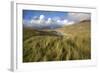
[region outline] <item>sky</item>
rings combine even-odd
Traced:
[[[33,27],[37,28],[35,27],[39,28],[37,27],[41,28],[39,27],[51,27],[49,28],[53,27],[52,28],[56,26],[60,26],[71,25],[84,20],[91,20],[91,14],[89,13],[73,12],[67,12],[53,11],[47,11],[33,10],[23,10],[23,24],[26,26]]]
[[[63,12],[51,11],[43,11],[31,10],[23,10],[23,19],[29,20],[36,16],[39,17],[41,15],[45,15],[46,20],[48,18],[60,17],[59,18],[63,19],[67,18],[67,12]]]

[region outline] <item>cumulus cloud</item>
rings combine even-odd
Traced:
[[[90,20],[91,19],[91,15],[88,13],[68,13],[68,19],[73,21],[78,22],[85,20]]]
[[[67,19],[65,19],[61,20],[60,17],[47,18],[46,19],[44,15],[40,15],[39,17],[35,16],[30,20],[23,20],[23,24],[26,26],[31,27],[40,27],[38,28],[45,27],[51,27],[49,28],[53,27],[51,28],[56,27],[60,26],[61,27],[62,26],[74,24],[74,21],[70,21]]]
[[[41,24],[45,22],[45,16],[44,15],[40,15],[38,22]]]
[[[46,17],[44,15],[40,15],[39,19],[42,20]]]
[[[51,24],[52,23],[52,19],[50,18],[48,18],[46,22],[47,24]]]

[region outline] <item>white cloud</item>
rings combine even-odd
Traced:
[[[43,24],[45,21],[45,16],[44,15],[40,15],[38,22],[41,24]]]
[[[53,26],[57,25],[55,26],[61,26],[74,24],[74,21],[70,21],[67,19],[61,20],[60,17],[47,18],[47,20],[44,15],[40,15],[39,17],[35,16],[34,15],[33,19],[29,20],[25,20],[22,22],[26,25],[24,26],[33,27],[42,27],[49,26],[53,28]]]
[[[57,20],[57,23],[61,23],[61,20]]]
[[[64,25],[71,25],[75,23],[74,21],[63,20],[62,23]]]
[[[34,16],[32,19],[36,20],[39,19],[38,16]]]
[[[61,20],[60,17],[56,16],[57,17],[53,17],[52,20],[57,21],[57,20]]]
[[[66,19],[62,21],[63,24],[67,24],[68,23],[68,19],[67,21]]]
[[[48,24],[52,23],[52,19],[50,18],[48,18],[46,22]]]
[[[69,21],[67,25],[71,25],[76,23],[74,21],[70,21],[70,23]]]
[[[33,23],[37,23],[37,20],[31,19],[33,20],[30,20],[31,25]]]
[[[46,17],[44,15],[40,15],[39,19],[42,20]]]
[[[91,16],[89,13],[68,13],[68,19],[76,22],[79,21],[77,22],[85,20],[90,20]]]

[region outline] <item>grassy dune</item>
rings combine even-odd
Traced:
[[[90,29],[90,22],[88,21],[84,21],[86,22],[82,22],[75,25],[66,26],[58,29],[55,29],[55,31],[57,31],[65,33],[66,35],[61,36],[57,35],[56,35],[50,31],[44,31],[36,30],[29,28],[23,28],[23,62],[32,62],[49,61],[53,61],[70,60],[78,60],[91,59],[91,41],[90,32],[91,34]]]

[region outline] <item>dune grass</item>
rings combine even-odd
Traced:
[[[84,22],[82,23],[81,23],[74,25],[64,27],[60,29],[57,29],[57,31],[61,31],[67,34],[69,34],[68,36],[62,35],[64,36],[59,36],[51,35],[51,32],[47,31],[46,33],[44,30],[44,32],[38,31],[36,30],[23,28],[23,62],[32,62],[49,61],[55,61],[76,60],[82,60],[91,59],[91,44],[90,27],[90,22]],[[39,34],[42,33],[43,33],[43,34]],[[45,36],[44,34],[45,33]]]

